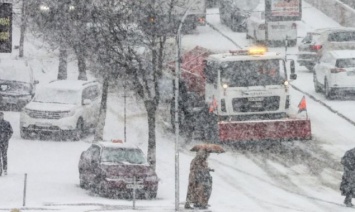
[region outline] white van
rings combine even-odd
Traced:
[[[247,39],[253,39],[257,42],[268,43],[272,43],[279,42],[283,44],[287,37],[288,42],[288,46],[295,46],[297,43],[297,23],[294,21],[276,21],[270,22],[270,21],[266,24],[265,17],[265,8],[264,4],[260,4],[251,12],[250,16],[247,20],[247,31],[246,33]],[[266,26],[267,24],[268,32],[268,39],[266,40]]]

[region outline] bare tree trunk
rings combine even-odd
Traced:
[[[24,55],[24,40],[26,28],[26,16],[25,1],[27,0],[22,0],[21,17],[21,22],[20,33],[19,50],[19,56],[21,59]]]
[[[83,50],[82,44],[79,44],[79,46],[76,51],[76,54],[78,62],[78,72],[79,70],[78,80],[87,80],[86,66],[85,55],[84,51]]]
[[[102,141],[103,139],[103,135],[105,123],[107,107],[108,90],[109,86],[109,77],[106,77],[104,78],[102,96],[101,101],[99,117],[98,124],[96,127],[95,132],[94,141]]]
[[[156,111],[157,107],[153,100],[148,100],[150,101],[145,101],[145,106],[147,111],[148,117],[148,154],[147,152],[148,161],[151,165],[154,170],[156,169],[156,135],[155,131],[156,125]]]
[[[60,46],[59,59],[59,63],[58,74],[57,79],[59,80],[63,80],[67,79],[67,60],[68,54],[67,56],[67,51],[66,47],[62,44]]]

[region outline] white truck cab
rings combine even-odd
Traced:
[[[266,52],[266,48],[258,47],[247,50],[230,51],[230,53],[218,54],[214,54],[209,56],[206,61],[206,87],[205,100],[207,104],[211,104],[216,100],[218,106],[214,112],[219,116],[228,119],[241,119],[245,118],[249,120],[251,116],[266,119],[271,119],[285,117],[287,111],[289,107],[289,86],[285,60],[283,55],[273,52]],[[296,79],[297,75],[293,73],[295,68],[291,68],[291,74],[290,79]]]

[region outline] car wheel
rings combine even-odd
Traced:
[[[144,194],[144,198],[147,199],[155,199],[157,196],[157,191],[146,191]]]
[[[21,126],[20,129],[20,137],[23,139],[30,139],[29,133],[25,131]]]
[[[321,90],[322,90],[320,85],[316,78],[316,74],[314,72],[313,77],[313,79],[315,91],[317,93],[321,92]]]
[[[328,79],[325,79],[324,88],[325,93],[325,97],[328,99],[332,99],[333,97],[332,90],[329,86],[329,84],[327,80]]]
[[[77,123],[76,128],[74,131],[73,140],[77,141],[81,139],[83,135],[84,125],[84,123],[82,119],[80,117]]]
[[[314,72],[314,66],[310,65],[306,65],[308,66],[304,66],[311,72]]]

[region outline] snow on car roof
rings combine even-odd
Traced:
[[[328,32],[332,32],[347,31],[355,31],[355,28],[349,27],[331,27],[327,28],[320,28],[313,31],[319,33]]]
[[[74,80],[55,80],[57,81],[53,81],[46,85],[47,88],[52,88],[60,90],[64,89],[71,90],[81,90],[86,83],[91,83],[95,81]]]
[[[19,81],[24,82],[31,82],[32,78],[31,77],[31,71],[32,73],[31,67],[26,65],[24,61],[20,60],[1,60],[0,65],[0,79],[3,80]]]
[[[344,58],[355,58],[355,50],[333,50],[328,52],[333,55],[333,57],[337,59]]]
[[[239,55],[230,53],[214,54],[211,55],[207,58],[209,59],[221,61],[240,61],[259,60],[278,59],[283,59],[284,57],[284,55],[279,53],[273,52],[265,52],[264,54],[260,55]]]
[[[103,147],[114,148],[119,148],[134,149],[138,149],[140,148],[135,145],[130,143],[115,143],[111,141],[100,141],[102,142],[98,142],[97,144]]]

